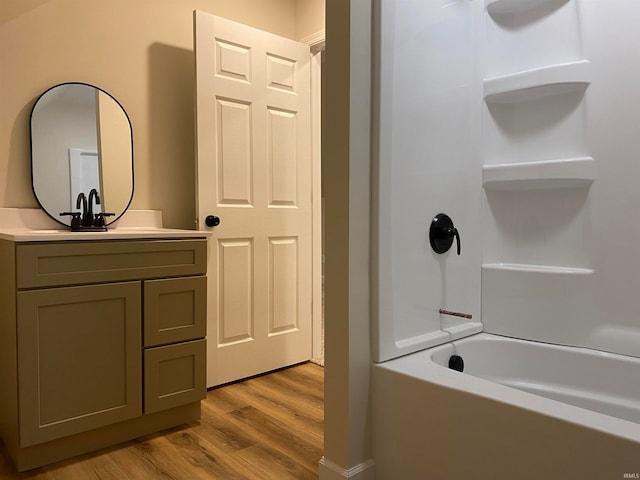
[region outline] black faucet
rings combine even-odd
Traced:
[[[92,222],[92,217],[88,215],[87,200],[86,195],[82,192],[78,194],[76,202],[76,208],[78,209],[82,208],[82,213],[81,226],[91,226]]]
[[[87,216],[89,220],[89,225],[94,225],[93,203],[95,199],[95,205],[100,205],[101,203],[100,197],[98,191],[94,188],[89,192],[88,203],[88,209]]]

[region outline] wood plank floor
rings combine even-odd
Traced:
[[[0,442],[0,480],[30,479],[51,480],[187,480],[214,479],[235,480],[246,479],[257,480],[318,479],[318,463],[323,453],[323,396],[324,374],[323,367],[310,363],[306,363],[211,390],[202,404],[202,420],[198,422],[125,443],[121,445],[22,473],[16,473],[3,446]]]

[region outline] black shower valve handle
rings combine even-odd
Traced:
[[[457,254],[461,255],[461,246],[460,235],[458,231],[450,217],[444,213],[440,213],[433,218],[429,230],[429,238],[432,249],[438,254],[442,254],[448,251],[451,247],[453,243],[454,236],[456,238]]]
[[[458,231],[457,228],[453,227],[454,228],[448,228],[444,230],[451,235],[451,238],[455,237],[456,241],[457,251],[457,255],[461,255],[461,247],[460,236]]]

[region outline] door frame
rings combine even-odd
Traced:
[[[318,358],[323,356],[324,319],[323,296],[324,289],[323,222],[322,193],[321,165],[321,56],[325,46],[325,30],[304,38],[300,41],[310,46],[311,52],[311,91],[312,171],[312,358]]]

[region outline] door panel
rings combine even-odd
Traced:
[[[217,153],[218,163],[217,175],[218,185],[218,205],[252,205],[253,194],[251,146],[252,131],[252,124],[251,119],[252,115],[251,106],[241,102],[217,98],[218,133],[218,144],[219,148]]]
[[[310,69],[310,55],[308,46],[201,12],[195,12],[197,98],[198,220],[202,229],[206,215],[219,215],[221,222],[210,241],[208,335],[208,387],[306,360],[311,357],[312,217],[312,185]]]
[[[296,132],[296,117],[294,112],[282,111],[272,108],[268,108],[268,166],[269,180],[268,187],[269,197],[268,201],[270,207],[281,206],[295,207],[298,203],[297,194],[296,176],[297,165],[295,136]]]
[[[269,334],[273,335],[292,331],[296,329],[298,324],[297,306],[298,290],[298,252],[296,238],[271,238],[269,244],[269,295],[270,303]]]
[[[218,291],[218,307],[217,316],[220,320],[218,342],[220,346],[240,342],[253,338],[254,313],[252,268],[253,262],[253,243],[251,239],[236,239],[232,241],[218,241],[218,272],[220,280]]]

